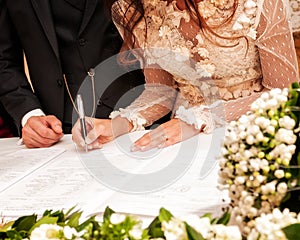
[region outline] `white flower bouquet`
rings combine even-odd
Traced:
[[[252,239],[289,239],[287,238],[259,238],[259,235],[255,234],[253,229],[263,234],[259,229],[258,224],[262,225],[258,217],[263,219],[274,215],[273,210],[278,209],[274,212],[288,208],[284,213],[281,220],[275,220],[287,225],[275,225],[280,228],[299,221],[299,219],[285,224],[283,220],[288,211],[299,212],[300,206],[299,191],[300,187],[300,157],[299,153],[300,145],[299,129],[300,111],[300,86],[296,83],[289,89],[274,89],[269,92],[263,93],[251,106],[251,111],[237,120],[232,122],[227,130],[222,150],[222,156],[219,161],[220,165],[220,184],[228,189],[231,200],[230,207],[233,222],[239,225],[244,235],[249,235],[252,230]],[[293,214],[292,218],[297,219]],[[254,234],[257,238],[253,238]]]

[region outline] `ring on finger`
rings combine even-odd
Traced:
[[[165,134],[163,134],[163,138],[165,142],[169,140],[168,136]]]

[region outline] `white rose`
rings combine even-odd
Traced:
[[[248,135],[246,139],[247,144],[252,145],[254,144],[255,140],[253,136],[252,135]]]
[[[110,222],[115,225],[122,223],[126,219],[126,215],[117,213],[113,213],[110,217]]]
[[[213,231],[216,235],[215,239],[218,240],[223,240],[227,239],[234,240],[242,240],[242,237],[238,227],[236,226],[227,226],[219,224],[215,224],[217,225],[212,225],[213,227]]]
[[[288,130],[283,128],[280,128],[276,134],[275,137],[276,140],[281,142],[289,144],[293,144],[295,143],[297,139],[296,134],[295,136],[292,130]]]
[[[239,185],[241,185],[245,183],[245,177],[243,176],[239,176],[235,178],[235,183]]]
[[[275,134],[275,127],[273,125],[269,125],[269,127],[268,125],[266,129],[267,133],[274,135],[272,134]]]
[[[142,230],[140,226],[134,226],[134,228],[129,231],[130,236],[134,238],[135,239],[141,239],[142,237],[143,230]]]
[[[30,235],[30,240],[59,240],[58,236],[60,231],[62,232],[63,230],[64,229],[60,226],[53,224],[43,224],[33,230]]]
[[[285,129],[291,130],[293,129],[296,123],[295,124],[295,120],[288,116],[284,116],[284,117],[279,119],[279,123],[280,127],[287,128]]]
[[[281,169],[277,169],[279,170],[276,170],[274,174],[276,178],[277,177],[279,179],[283,178],[285,175],[284,171]]]
[[[279,183],[277,187],[277,191],[282,194],[285,194],[286,193],[288,188],[286,183],[284,182],[280,182],[282,183]]]
[[[211,226],[210,219],[206,217],[203,217],[201,218],[195,215],[188,215],[183,218],[184,221],[192,227],[198,232],[205,238],[207,238],[208,234],[211,229]]]
[[[274,88],[269,91],[270,96],[274,97],[278,97],[276,96],[281,95],[282,91],[280,88]]]
[[[173,218],[168,222],[163,221],[162,224],[162,229],[167,240],[183,240],[187,239],[187,234],[185,228],[185,224],[180,219],[176,218]]]

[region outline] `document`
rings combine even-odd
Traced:
[[[130,152],[130,146],[142,133],[136,132],[131,134],[120,137],[113,142],[106,145],[103,149],[80,154],[83,165],[88,169],[92,176],[109,188],[115,190],[111,195],[106,197],[93,191],[95,193],[89,199],[89,206],[94,206],[94,209],[90,209],[90,212],[102,212],[107,205],[118,212],[123,212],[138,215],[144,218],[152,218],[158,214],[160,208],[164,207],[172,211],[175,215],[194,214],[200,215],[209,212],[216,216],[222,215],[222,208],[227,205],[229,200],[228,193],[219,190],[217,181],[219,168],[217,162],[218,149],[221,145],[219,136],[221,136],[220,131],[214,135],[205,135],[197,136],[184,142],[162,149],[155,149],[145,152]],[[212,147],[214,151],[210,149]]]
[[[0,193],[18,182],[28,175],[37,170],[41,167],[46,164],[50,161],[54,159],[65,151],[65,149],[59,148],[41,148],[39,149],[22,149],[6,154],[0,155]]]
[[[163,207],[169,210],[177,216],[195,213],[199,215],[209,212],[216,216],[220,215],[222,207],[228,203],[228,196],[217,188],[218,162],[206,158],[215,157],[208,155],[212,146],[217,153],[218,144],[212,135],[200,135],[176,145],[167,148],[135,153],[130,152],[130,145],[144,132],[136,132],[121,137],[112,142],[107,144],[101,149],[86,152],[75,147],[71,140],[71,136],[65,136],[61,142],[54,147],[46,149],[19,149],[15,152],[16,147],[12,147],[10,152],[5,151],[5,156],[0,158],[1,170],[0,212],[2,216],[15,218],[22,215],[35,214],[41,215],[45,210],[66,210],[74,206],[84,212],[83,216],[94,214],[102,214],[107,206],[118,212],[138,215],[143,219],[151,219],[158,214],[160,208]],[[207,175],[200,175],[204,171]],[[207,160],[211,162],[208,166]]]
[[[72,207],[77,206],[77,208],[88,212],[88,206],[87,206],[89,198],[92,194],[88,193],[91,191],[98,191],[93,195],[107,195],[106,189],[85,170],[75,152],[65,152],[64,154],[59,156],[52,161],[28,175],[6,190],[0,193],[0,211],[2,211],[3,216],[10,217],[15,217],[34,213],[40,215],[46,210],[67,210]]]

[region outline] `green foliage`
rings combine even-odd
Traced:
[[[71,227],[77,227],[79,225],[79,221],[81,217],[82,213],[83,212],[76,212],[72,214],[71,214],[70,218],[69,216],[66,222],[67,225]]]
[[[286,227],[282,229],[286,236],[288,240],[299,240],[300,226],[300,225],[298,222],[297,224],[293,224]]]
[[[227,225],[229,223],[230,219],[230,214],[227,210],[219,219],[217,219],[216,223],[219,224]]]
[[[298,133],[300,130],[300,87],[299,83],[295,82],[291,86],[289,90],[289,96],[288,100],[284,106],[286,114],[291,116],[296,122],[296,129],[298,126]],[[291,186],[291,180],[288,185],[289,189],[292,189],[292,191],[288,192],[282,201],[280,207],[281,209],[288,208],[292,211],[296,212],[300,212],[300,207],[299,203],[300,197],[300,191],[292,188],[296,186]],[[300,184],[300,137],[298,136],[295,144],[296,148],[295,152],[292,158],[289,169],[285,169],[285,171],[289,170],[290,174],[297,181],[296,184],[299,188]]]
[[[0,239],[9,240],[22,240],[25,238],[30,239],[30,233],[35,229],[39,227],[43,224],[55,224],[61,226],[66,226],[73,227],[78,233],[82,232],[81,239],[96,240],[134,240],[138,239],[142,240],[146,240],[154,238],[158,238],[165,239],[164,233],[162,229],[162,223],[172,221],[173,216],[169,211],[164,208],[160,209],[159,214],[146,229],[141,229],[141,221],[130,215],[126,215],[115,213],[111,208],[107,207],[104,213],[101,223],[96,220],[96,216],[91,216],[83,222],[79,221],[83,213],[79,211],[74,211],[74,207],[65,213],[61,211],[52,212],[52,210],[45,211],[41,218],[38,219],[36,215],[23,216],[14,221],[8,222],[5,224],[0,225]],[[298,223],[286,227],[282,229],[288,240],[299,240],[300,224]],[[186,231],[187,240],[206,240],[203,236],[191,226],[188,223],[184,222],[184,227]],[[209,219],[212,224],[220,224],[227,225],[230,218],[229,212],[225,212],[220,218],[213,218],[211,214],[204,214],[201,218],[205,217]],[[66,240],[66,238],[63,231],[59,231],[56,236],[59,239]],[[139,230],[137,235],[131,232],[135,230]],[[116,219],[121,220],[116,222]]]
[[[104,212],[103,218],[105,218],[102,220],[109,220],[112,214],[115,213],[113,210],[108,207],[107,206]]]
[[[159,217],[156,217],[150,224],[148,228],[147,228],[149,236],[152,238],[164,238],[164,234],[161,228],[161,220],[160,222]]]
[[[100,233],[101,239],[109,240],[122,239],[134,240],[135,239],[131,232],[133,230],[135,230],[136,226],[142,225],[141,224],[141,222],[133,217],[128,215],[124,216],[123,214],[124,219],[118,223],[112,224],[111,219],[112,215],[116,213],[115,212],[109,208],[106,208],[103,218],[103,222],[101,226]],[[140,236],[140,239],[149,239],[149,237],[146,230],[143,230]]]
[[[185,224],[185,225],[188,237],[189,240],[205,240],[202,235],[193,228],[186,223]]]
[[[173,216],[169,211],[164,208],[161,208],[159,213],[159,217],[158,215],[160,222],[166,221],[167,222],[169,222]]]
[[[56,224],[58,219],[58,217],[44,216],[35,223],[33,225],[28,232],[31,233],[33,229],[35,229],[37,227],[41,226],[43,224]]]
[[[37,216],[38,215],[32,215],[28,216],[24,216],[17,219],[11,227],[17,231],[25,231],[23,232],[29,231],[36,222]]]

